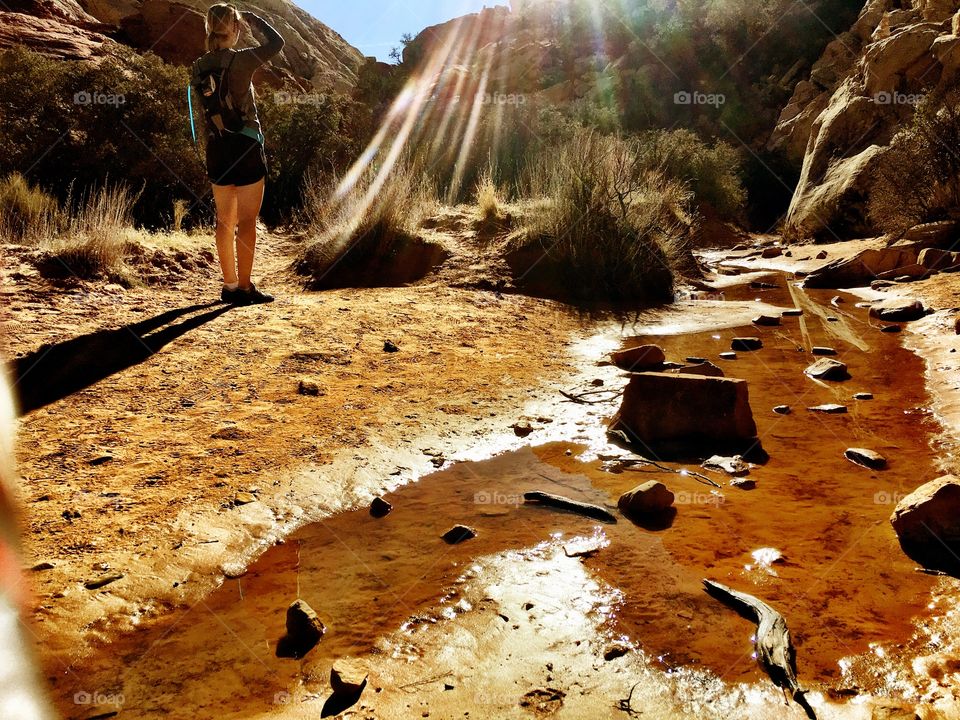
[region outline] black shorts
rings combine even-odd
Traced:
[[[246,135],[235,133],[226,133],[222,135],[208,136],[206,151],[206,163],[208,177],[213,184],[225,186],[242,186],[254,184],[265,178],[267,172],[266,159],[263,147],[258,141]]]

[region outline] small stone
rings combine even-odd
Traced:
[[[620,369],[628,371],[638,371],[657,367],[665,363],[665,353],[661,347],[654,345],[642,345],[611,353],[611,362]]]
[[[756,317],[752,320],[753,324],[764,327],[769,327],[778,326],[782,323],[779,317],[765,315],[761,315]]]
[[[605,650],[604,655],[604,660],[608,662],[626,655],[631,652],[630,646],[620,643],[619,643],[608,646]]]
[[[87,462],[91,466],[99,466],[110,462],[114,459],[112,455],[107,454],[103,454],[92,459]]]
[[[824,260],[828,258],[828,254],[827,251],[822,251],[817,254],[816,259],[820,260]]]
[[[730,480],[730,485],[735,488],[745,490],[754,490],[757,485],[755,480],[747,478],[734,478]]]
[[[749,286],[753,289],[775,289],[779,287],[777,284],[765,281],[756,281],[752,281]]]
[[[754,351],[759,350],[763,347],[763,343],[761,339],[756,337],[740,337],[732,339],[731,349],[735,351]]]
[[[783,248],[774,246],[775,247],[768,247],[763,249],[761,256],[764,259],[769,259],[776,258],[782,256],[783,252]]]
[[[725,377],[724,373],[722,369],[716,365],[706,360],[699,364],[679,368],[672,372],[679,374],[690,375],[700,375],[710,377]]]
[[[832,322],[835,323],[840,321],[838,317],[833,316],[829,316],[826,318],[828,322]]]
[[[390,340],[386,340],[383,347],[383,351],[387,353],[396,353],[400,350],[398,346]]]
[[[852,448],[845,451],[845,457],[852,463],[874,470],[878,470],[885,469],[887,465],[886,459],[874,451],[868,449],[858,448]]]
[[[825,404],[823,405],[809,407],[808,411],[826,414],[846,414],[849,409],[845,406],[837,404]]]
[[[837,307],[841,304],[845,302],[845,300],[840,296],[836,296],[832,298],[830,302],[832,306]]]
[[[849,374],[847,366],[840,361],[824,358],[811,365],[804,371],[806,375],[816,379],[838,381],[849,379]]]
[[[286,629],[287,633],[278,643],[276,650],[277,657],[298,659],[303,657],[320,642],[326,632],[326,627],[315,612],[305,600],[298,599],[288,607],[286,615]]]
[[[727,360],[736,360],[738,355],[734,352],[724,352],[719,355],[720,359]]]
[[[883,321],[898,322],[906,322],[916,320],[924,316],[926,311],[922,303],[917,300],[906,298],[895,298],[883,302],[875,303],[870,310],[870,316]]]
[[[811,351],[813,355],[820,356],[836,356],[838,353],[834,348],[822,346],[814,346]]]
[[[522,438],[526,438],[534,432],[535,429],[529,422],[515,423],[512,427],[516,436]]]
[[[91,590],[99,589],[124,578],[124,574],[112,574],[93,580],[88,581],[84,583],[85,588]]]
[[[591,383],[593,387],[602,387],[606,384],[604,380],[600,378],[596,378]]]
[[[892,334],[900,333],[903,329],[898,325],[887,325],[881,327],[881,332]]]
[[[868,401],[874,399],[874,394],[867,392],[862,392],[854,395],[854,400]]]
[[[366,668],[356,660],[348,658],[341,658],[334,662],[330,674],[330,684],[334,695],[351,696],[359,696],[367,684],[368,676]]]
[[[242,491],[235,494],[234,505],[240,506],[250,504],[257,501],[257,499],[255,495],[249,492]]]
[[[456,525],[445,533],[442,538],[447,544],[454,545],[474,538],[478,535],[474,529],[463,525]]]
[[[626,515],[643,516],[665,512],[672,507],[675,499],[674,493],[669,490],[663,483],[656,481],[649,481],[620,496],[617,507]]]
[[[787,405],[779,405],[774,408],[773,412],[780,415],[788,415],[792,413],[791,407]]]
[[[36,572],[49,570],[55,567],[54,563],[47,561],[42,562],[38,563],[31,567],[31,570]]]
[[[318,397],[323,394],[319,384],[313,381],[303,379],[299,381],[298,394],[305,396]]]
[[[876,290],[882,290],[894,286],[895,284],[894,282],[886,280],[873,280],[870,285],[871,289]]]
[[[392,511],[393,507],[391,504],[380,497],[376,497],[372,502],[369,509],[369,512],[372,517],[379,519],[384,517]]]
[[[798,308],[793,308],[795,309],[790,309],[784,310],[781,314],[782,317],[798,317],[803,315],[803,310]]]
[[[704,358],[693,356],[685,358],[686,363],[695,365],[700,364],[707,362],[708,361]]]

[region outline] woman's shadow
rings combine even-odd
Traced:
[[[234,306],[215,303],[202,305],[194,305],[165,312],[149,319],[112,330],[102,330],[54,345],[46,345],[31,353],[9,363],[9,375],[17,399],[18,415],[22,416],[88,387],[116,373],[138,364],[148,359],[172,341],[228,312]],[[179,319],[203,310],[208,311],[174,324]]]

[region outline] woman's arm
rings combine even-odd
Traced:
[[[259,47],[243,50],[237,59],[243,66],[249,66],[250,71],[266,63],[278,54],[284,46],[284,39],[268,22],[255,13],[248,11],[243,11],[240,16],[250,25],[251,29],[259,31],[265,39]]]

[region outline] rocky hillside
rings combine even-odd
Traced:
[[[52,57],[68,59],[93,59],[108,53],[111,43],[121,43],[142,51],[152,51],[170,63],[187,64],[203,53],[205,4],[197,0],[12,0],[12,4],[3,3],[0,13],[0,48],[21,44]],[[280,57],[272,63],[270,76],[264,79],[277,85],[289,83],[302,87],[347,89],[355,85],[359,71],[365,61],[361,53],[350,45],[338,34],[288,0],[261,0],[256,7],[285,37],[286,46]],[[253,43],[249,37],[242,42]]]
[[[959,0],[869,0],[852,29],[836,38],[812,69],[810,77],[797,84],[792,99],[781,115],[769,147],[781,149],[802,163],[802,173],[787,218],[787,231],[801,237],[841,238],[879,234],[869,215],[870,200],[890,158],[890,144],[897,132],[909,124],[926,96],[935,96],[955,86],[960,59],[958,29]]]

